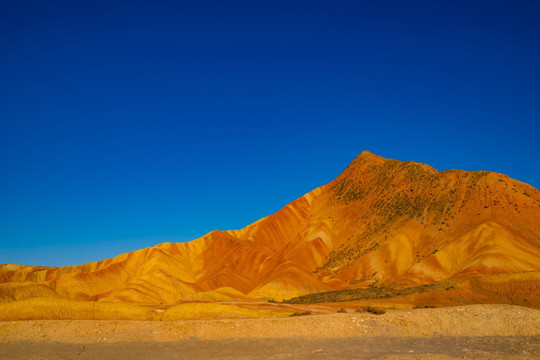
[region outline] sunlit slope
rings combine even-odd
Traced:
[[[242,230],[226,232],[216,231],[189,243],[166,243],[119,256],[108,260],[70,267],[52,268],[3,265],[1,273],[0,295],[5,300],[44,296],[57,296],[75,299],[132,302],[171,303],[188,300],[212,300],[248,299],[253,296],[252,292],[267,294],[272,287],[288,296],[332,288],[317,280],[322,276],[314,276],[313,271],[330,250],[319,240],[304,242],[298,235],[308,226],[306,221],[311,201],[320,190],[315,191],[293,202],[276,214],[251,225]],[[300,257],[306,257],[305,261],[298,261]]]
[[[201,238],[188,243],[167,243],[121,255],[112,259],[71,267],[53,268],[4,265],[0,267],[0,300],[7,301],[36,297],[56,297],[80,300],[100,300],[116,302],[161,303],[168,304],[192,300],[222,301],[227,300],[280,299],[329,290],[382,284],[400,286],[429,283],[450,278],[470,278],[486,275],[540,270],[540,192],[532,187],[501,174],[484,171],[451,170],[439,172],[424,164],[386,159],[363,151],[338,178],[294,201],[276,213],[240,230],[230,231],[214,231]]]
[[[457,170],[438,172],[426,165],[385,159],[369,154],[362,154],[332,184],[326,194],[333,223],[334,250],[327,261],[319,268],[318,272],[347,281],[357,281],[361,279],[384,283],[401,282],[429,282],[451,277],[468,277],[499,273],[535,270],[540,269],[540,193],[532,187],[501,174],[484,171],[473,172]]]

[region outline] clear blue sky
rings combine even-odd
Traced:
[[[540,1],[66,1],[64,1],[2,1],[0,15],[0,262],[36,265],[69,265],[98,260],[166,241],[188,241],[215,229],[237,229],[273,212],[303,194],[333,179],[365,148],[384,157],[425,162],[440,170],[453,168],[495,170],[540,188]]]

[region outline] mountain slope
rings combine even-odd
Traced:
[[[452,170],[439,172],[425,164],[386,159],[364,151],[332,182],[314,190],[289,204],[279,211],[240,230],[212,232],[190,243],[167,243],[121,255],[112,259],[76,266],[55,268],[0,265],[0,299],[6,301],[34,297],[61,297],[70,299],[169,304],[192,300],[223,300],[282,299],[312,293],[355,287],[386,285],[401,287],[429,283],[450,278],[468,278],[494,274],[540,270],[540,192],[528,185],[493,172]]]

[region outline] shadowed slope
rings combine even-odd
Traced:
[[[112,259],[71,267],[52,268],[6,265],[0,266],[0,300],[5,301],[35,297],[58,297],[81,300],[100,300],[118,302],[163,303],[169,304],[192,300],[223,301],[227,300],[282,299],[306,294],[347,288],[380,285],[404,286],[424,284],[451,278],[468,278],[494,274],[540,270],[540,192],[532,187],[501,174],[484,171],[451,170],[439,172],[424,164],[386,159],[363,151],[337,179],[292,202],[279,211],[240,230],[214,231],[190,243],[167,243],[121,255]]]

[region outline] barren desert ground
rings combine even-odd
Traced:
[[[430,309],[391,310],[383,315],[353,312],[277,318],[158,321],[74,320],[36,320],[0,322],[0,359],[250,359],[489,359],[540,359],[540,310],[506,305],[473,305],[457,307]]]

